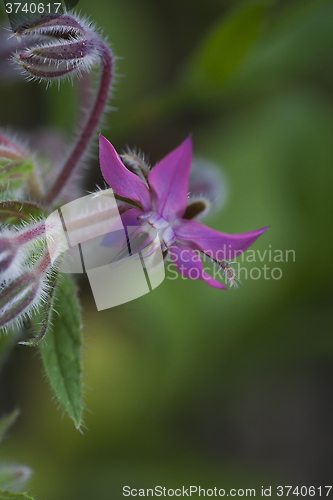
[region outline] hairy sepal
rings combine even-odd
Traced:
[[[47,250],[36,262],[35,255],[30,255],[29,257],[33,263],[32,267],[28,267],[24,272],[14,279],[3,281],[0,287],[0,330],[3,329],[6,333],[10,327],[21,328],[25,320],[29,319],[38,311],[38,307],[47,303],[51,290],[49,283],[54,275],[58,272],[60,264],[60,257],[51,264],[50,256]]]
[[[100,59],[102,55],[100,51],[100,39],[91,23],[84,19],[68,14],[57,16],[52,14],[27,23],[23,23],[16,30],[16,34],[28,40],[26,49],[17,52],[14,57],[14,61],[19,64],[24,73],[31,79],[44,80],[50,82],[77,75],[84,71],[89,71]]]

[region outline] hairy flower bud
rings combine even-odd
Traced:
[[[57,264],[52,265],[49,252],[45,251],[38,261],[17,277],[15,279],[4,281],[0,287],[0,328],[5,328],[14,324],[20,324],[24,317],[31,315],[35,311],[41,303],[47,299],[47,294],[48,290],[47,279],[50,274],[55,269]]]
[[[0,277],[6,271],[10,269],[17,256],[18,248],[12,238],[4,237],[0,234]],[[16,268],[19,268],[19,263],[17,263]]]
[[[110,49],[92,25],[84,19],[66,13],[60,15],[50,14],[21,24],[15,28],[15,35],[26,41],[24,50],[17,50],[15,55],[14,60],[28,77],[32,79],[60,82],[62,78],[70,77],[90,70],[93,65],[100,63],[102,71],[98,90],[90,111],[82,116],[83,120],[79,125],[80,132],[73,148],[65,161],[57,178],[43,198],[47,205],[52,205],[60,192],[64,188],[75,169],[80,165],[107,104],[113,75],[113,57]]]
[[[61,222],[54,217],[49,217],[46,221],[42,220],[26,224],[17,229],[4,228],[0,234],[0,329],[15,323],[19,324],[23,318],[33,312],[47,297],[49,290],[49,277],[59,270],[63,252],[68,248],[64,243],[63,232]]]
[[[4,285],[0,293],[0,328],[3,328],[11,323],[19,320],[23,314],[31,310],[36,303],[36,299],[39,296],[42,289],[41,284],[41,280],[39,276],[32,272],[29,272],[12,281],[6,286]]]
[[[84,21],[78,21],[73,15],[65,14],[60,15],[50,14],[49,15],[45,15],[23,23],[17,26],[15,30],[15,35],[18,36],[30,35],[37,36],[44,35],[66,39],[72,38],[74,39],[85,35],[90,29],[89,25]]]
[[[19,229],[14,229],[16,230],[5,228],[0,234],[0,284],[17,278],[27,266],[25,263],[29,261],[31,253],[34,249],[38,240],[41,248],[45,245],[45,225],[44,221],[37,222],[28,224]]]
[[[98,46],[99,39],[89,24],[85,21],[80,22],[75,18],[69,14],[65,14],[58,16],[50,14],[34,21],[22,24],[17,27],[15,34],[21,37],[30,39],[31,43],[25,50],[17,52],[15,56],[16,60],[27,74],[32,78],[45,79],[50,81],[85,71],[89,70],[91,66],[97,62],[100,57]]]

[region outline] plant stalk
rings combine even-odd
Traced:
[[[61,172],[53,185],[45,196],[45,200],[48,205],[52,204],[61,191],[65,186],[67,181],[82,158],[91,140],[96,128],[99,123],[108,100],[113,74],[113,61],[110,49],[104,42],[100,42],[99,48],[101,52],[101,56],[103,68],[99,89],[95,102],[86,124],[81,132],[77,142],[74,148],[65,163]]]

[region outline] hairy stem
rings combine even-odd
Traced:
[[[101,52],[102,65],[103,65],[101,80],[97,96],[91,112],[86,124],[83,129],[74,148],[65,163],[62,170],[54,184],[46,195],[45,200],[47,204],[51,205],[63,188],[84,154],[87,148],[104,111],[109,95],[113,73],[113,62],[110,50],[106,44],[101,41],[99,48]]]

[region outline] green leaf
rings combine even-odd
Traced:
[[[257,2],[248,4],[241,10],[236,11],[226,19],[223,17],[203,41],[201,45],[193,57],[188,67],[187,82],[190,86],[207,86],[220,87],[228,80],[238,67],[245,55],[256,39],[258,35],[264,8],[268,2]]]
[[[9,224],[18,224],[24,221],[27,222],[31,221],[31,217],[37,218],[42,215],[46,215],[46,212],[36,204],[30,202],[16,201],[2,201],[0,204],[0,223]]]
[[[22,493],[16,493],[8,491],[0,490],[0,500],[34,500],[33,497],[31,497]]]
[[[67,413],[74,422],[78,429],[82,423],[82,382],[81,377],[82,373],[81,352],[82,341],[81,328],[81,319],[80,310],[75,291],[75,286],[70,276],[66,274],[61,274],[55,295],[54,308],[56,312],[52,317],[52,322],[48,316],[48,324],[45,336],[45,343],[40,343],[39,346],[44,367],[51,386],[57,398]]]
[[[16,420],[19,414],[19,410],[14,410],[14,411],[7,415],[3,416],[0,420],[0,441],[3,439],[6,432],[13,424]]]

